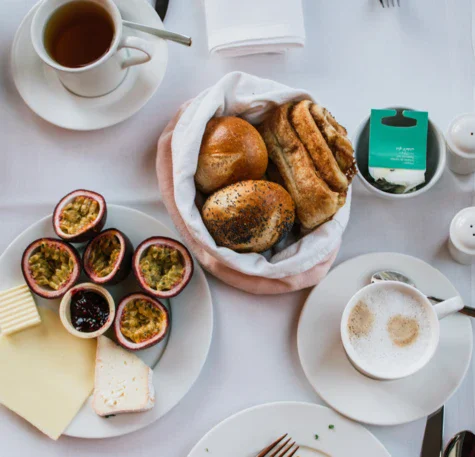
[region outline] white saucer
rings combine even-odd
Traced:
[[[215,456],[238,457],[254,457],[263,449],[285,433],[289,435],[301,447],[295,455],[301,457],[324,457],[351,456],[356,455],[368,457],[390,457],[383,445],[367,430],[362,426],[346,419],[328,408],[308,403],[292,402],[281,402],[261,405],[243,411],[223,421],[202,438],[187,457],[210,457]],[[328,427],[333,424],[333,428]]]
[[[95,130],[114,125],[130,117],[143,107],[156,91],[164,76],[168,59],[168,50],[166,41],[151,35],[126,29],[127,33],[136,35],[155,43],[155,55],[149,63],[131,67],[124,82],[113,92],[104,96],[95,98],[84,98],[73,95],[61,84],[54,70],[43,63],[34,51],[30,36],[30,25],[37,6],[36,4],[25,17],[16,33],[12,46],[11,57],[12,76],[19,93],[27,105],[38,115],[47,121],[60,127],[73,130]],[[155,11],[146,0],[115,0],[124,19],[164,29],[163,23]]]
[[[472,331],[470,318],[460,314],[451,315],[441,321],[441,338],[436,354],[429,364],[413,376],[398,381],[377,381],[367,378],[354,369],[345,354],[340,337],[340,319],[345,306],[353,294],[369,282],[372,274],[385,268],[399,271],[411,278],[424,293],[443,298],[447,298],[457,295],[457,291],[448,279],[440,272],[426,263],[413,257],[394,253],[376,253],[362,256],[348,261],[335,268],[310,294],[301,313],[298,330],[298,350],[302,366],[310,383],[323,400],[340,413],[356,421],[377,425],[395,425],[410,422],[431,414],[442,406],[460,386],[470,364],[472,349]]]
[[[162,417],[179,402],[192,387],[199,375],[207,357],[211,342],[213,326],[213,310],[210,292],[206,278],[196,260],[193,277],[183,292],[170,300],[172,326],[168,340],[143,351],[138,351],[137,355],[153,368],[156,394],[156,402],[153,409],[144,413],[124,414],[106,419],[95,414],[92,408],[92,397],[87,401],[67,429],[65,435],[84,438],[103,438],[123,435],[143,428]],[[0,291],[24,282],[20,262],[23,251],[31,241],[44,237],[56,237],[52,227],[51,216],[47,216],[29,227],[15,239],[0,257]],[[109,204],[106,228],[117,227],[127,235],[136,248],[141,241],[151,236],[164,236],[175,238],[177,236],[159,221],[141,212],[126,207]],[[120,298],[140,289],[132,273],[124,282],[108,288],[117,303]],[[58,310],[60,300],[45,300],[35,295],[35,300],[38,305]]]

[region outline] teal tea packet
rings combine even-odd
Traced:
[[[425,182],[427,151],[428,121],[428,112],[390,109],[384,110],[373,110],[371,111],[370,126],[369,157],[369,173],[375,182],[375,186],[383,191],[391,193],[406,193],[412,191]]]

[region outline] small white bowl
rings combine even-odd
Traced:
[[[416,190],[405,194],[395,194],[383,191],[374,186],[371,180],[368,169],[369,153],[370,116],[368,116],[360,125],[353,137],[353,142],[358,173],[359,178],[365,187],[371,192],[384,199],[401,200],[415,197],[427,191],[435,185],[442,175],[446,165],[446,143],[443,135],[437,126],[429,119],[428,133],[427,156],[426,183]],[[402,107],[390,107],[384,109],[409,110],[413,110],[412,108]]]
[[[97,338],[106,332],[111,326],[114,320],[116,308],[114,300],[110,293],[103,287],[92,283],[83,283],[77,285],[69,290],[64,296],[61,301],[59,312],[60,318],[63,325],[70,334],[79,338],[88,339]],[[71,299],[74,293],[81,290],[92,291],[104,296],[109,306],[109,315],[107,321],[101,328],[94,332],[82,332],[75,329],[71,321]]]

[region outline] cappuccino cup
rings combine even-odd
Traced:
[[[153,43],[138,37],[126,35],[124,31],[120,11],[112,0],[42,0],[33,17],[30,33],[33,46],[36,52],[46,65],[54,69],[64,87],[74,94],[83,97],[98,97],[114,91],[124,80],[129,67],[146,63],[152,59],[154,51]],[[139,50],[141,55],[129,55],[129,49]]]
[[[461,297],[457,296],[435,305],[430,302],[427,297],[414,287],[400,282],[385,281],[366,286],[355,294],[350,300],[343,313],[341,323],[341,338],[346,353],[353,366],[364,375],[377,380],[392,380],[404,378],[421,370],[432,358],[438,346],[440,335],[440,325],[439,320],[462,309],[464,305]]]

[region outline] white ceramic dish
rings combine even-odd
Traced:
[[[63,325],[69,333],[78,338],[89,339],[96,338],[106,333],[106,332],[111,326],[115,318],[116,307],[114,299],[105,287],[91,283],[84,283],[79,284],[70,289],[63,297],[60,302],[59,313],[60,318]],[[74,293],[79,290],[84,290],[96,292],[106,299],[109,306],[109,315],[104,325],[96,331],[87,333],[76,330],[71,321],[71,299]]]
[[[427,191],[433,187],[441,177],[446,165],[446,144],[444,136],[438,127],[429,119],[428,153],[427,158],[426,184],[422,187],[414,191],[403,194],[396,194],[382,191],[374,186],[368,179],[370,179],[368,169],[369,133],[369,129],[370,115],[358,127],[352,139],[355,151],[355,155],[358,171],[358,177],[368,191],[384,199],[397,200],[402,200],[415,197]],[[385,109],[410,110],[413,108],[401,107],[389,107]]]
[[[416,374],[406,378],[389,382],[370,379],[356,370],[346,356],[340,336],[340,323],[344,308],[354,293],[369,283],[372,274],[380,270],[389,269],[402,272],[413,280],[422,292],[443,298],[458,296],[457,290],[443,274],[423,261],[410,256],[393,253],[374,253],[355,258],[336,267],[310,294],[301,313],[298,330],[298,350],[302,366],[309,382],[323,400],[340,413],[356,421],[376,425],[397,425],[413,421],[428,415],[440,408],[459,387],[470,365],[472,350],[472,331],[470,318],[460,314],[449,315],[440,322],[440,341],[436,353],[430,362]]]
[[[363,455],[367,457],[391,457],[383,446],[368,430],[362,426],[346,419],[330,409],[325,407],[307,403],[291,402],[281,402],[261,405],[243,411],[225,420],[215,427],[202,438],[187,457],[206,457],[215,456],[238,457],[254,457],[263,449],[287,432],[301,447],[295,456],[304,457],[320,456],[331,457],[345,457],[355,455],[355,445],[358,450],[357,455]],[[329,429],[329,425],[334,425],[334,429]],[[318,439],[314,439],[317,433]]]
[[[118,436],[141,429],[160,418],[176,405],[191,388],[198,376],[206,360],[211,341],[213,325],[213,311],[211,297],[206,277],[199,265],[195,261],[195,270],[191,281],[181,294],[171,300],[171,330],[168,338],[153,347],[136,353],[154,370],[154,383],[157,394],[155,407],[150,411],[143,413],[121,415],[105,419],[96,415],[92,409],[90,398],[67,429],[65,435],[86,438],[101,438]],[[49,236],[55,237],[50,215],[29,227],[13,241],[0,258],[0,290],[7,289],[23,282],[20,261],[23,251],[30,242],[38,238]],[[176,238],[175,234],[157,220],[141,212],[120,206],[108,205],[108,216],[106,228],[117,227],[126,234],[135,246],[148,237],[158,235]],[[128,293],[139,290],[138,284],[131,273],[124,282],[108,288],[116,301]],[[35,295],[35,301],[40,306],[45,306],[57,311],[61,300],[45,300]],[[82,282],[88,282],[83,277]]]
[[[114,125],[130,117],[142,108],[157,90],[165,74],[168,58],[168,50],[166,41],[154,36],[142,32],[127,30],[128,34],[143,38],[154,44],[155,49],[154,56],[150,62],[130,68],[124,82],[114,91],[104,96],[93,98],[78,97],[67,90],[61,83],[55,70],[45,65],[34,50],[30,35],[31,22],[38,5],[35,5],[20,24],[13,42],[11,54],[11,64],[13,80],[23,100],[35,113],[47,121],[60,127],[73,130],[95,130]],[[151,5],[146,0],[115,0],[124,19],[164,29],[163,23]]]

